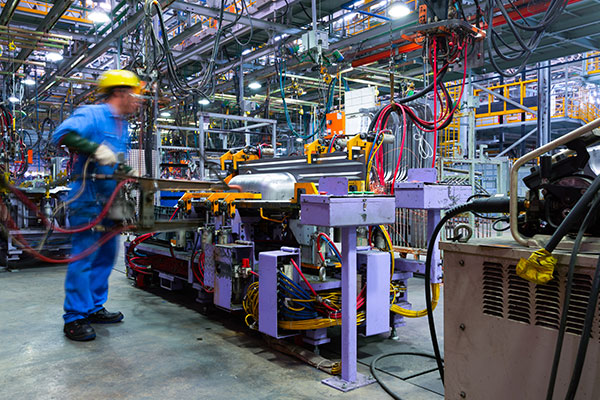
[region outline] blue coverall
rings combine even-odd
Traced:
[[[113,267],[116,255],[118,239],[114,237],[89,256],[69,264],[66,276],[65,285],[64,319],[65,323],[85,318],[90,314],[102,309],[108,294],[108,279]],[[60,143],[65,134],[73,132],[95,143],[107,145],[114,153],[126,153],[129,146],[128,122],[114,112],[108,104],[83,106],[76,109],[72,115],[59,126],[53,134],[52,140],[56,144]],[[101,212],[115,188],[117,183],[113,180],[94,180],[86,179],[84,193],[69,205],[69,224],[73,227],[89,224]],[[103,236],[102,232],[89,230],[72,235],[72,256],[79,254],[89,248]],[[88,156],[76,153],[72,174],[77,177],[71,185],[70,198],[78,193],[82,184],[81,175]],[[87,176],[93,173],[102,174],[113,174],[117,166],[101,166],[92,161],[88,167]],[[101,225],[110,226],[111,221],[104,221]]]

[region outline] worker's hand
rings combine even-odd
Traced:
[[[117,163],[117,159],[116,154],[107,146],[102,144],[98,146],[98,147],[94,153],[94,157],[100,165],[105,166],[110,165],[108,166],[112,166]]]

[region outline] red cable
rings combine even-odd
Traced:
[[[433,153],[432,168],[435,168],[436,155],[437,151],[437,120],[436,122],[437,115],[437,101],[436,97],[437,93],[437,45],[436,38],[434,35],[433,40],[433,77],[434,83],[433,90],[434,88],[433,109],[433,136],[434,134],[433,143]]]
[[[291,261],[292,264],[300,275],[311,291],[316,298],[317,296],[316,292],[312,286],[308,281],[297,264],[292,258]],[[328,306],[326,305],[325,305],[326,307]]]
[[[398,159],[394,173],[392,182],[391,187],[391,194],[394,194],[394,187],[397,176],[398,171],[401,163],[406,136],[407,130],[407,126],[406,115],[404,107],[401,107],[402,112],[403,116],[403,135],[400,149]]]
[[[11,185],[8,185],[10,191],[18,197],[21,201],[24,204],[38,216],[46,227],[51,227],[58,232],[71,234],[74,233],[79,233],[88,230],[101,222],[108,213],[113,203],[121,188],[127,183],[135,181],[132,179],[128,179],[123,181],[119,182],[101,213],[91,222],[87,225],[82,227],[66,229],[59,226],[52,227],[51,223],[41,212],[38,207],[29,200],[25,194]]]

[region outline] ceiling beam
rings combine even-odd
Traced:
[[[235,21],[240,24],[266,30],[271,30],[284,33],[292,34],[297,33],[299,29],[291,27],[281,24],[260,19],[232,13],[226,11],[223,14],[223,20],[229,22],[233,22]],[[177,0],[172,4],[171,8],[181,11],[187,11],[199,15],[207,17],[218,18],[220,14],[220,10],[196,4],[187,3],[181,0]],[[240,19],[236,21],[237,17]]]
[[[137,25],[144,17],[144,9],[142,8],[128,18],[127,22],[123,23],[114,29],[101,40],[96,45],[90,49],[84,49],[72,57],[68,60],[64,60],[60,68],[50,76],[46,78],[40,86],[39,94],[41,95],[53,85],[57,76],[66,76],[66,74],[82,65],[84,66],[92,62],[107,51],[110,47],[114,46],[116,40],[120,37],[129,33],[135,29]],[[174,0],[163,0],[160,6],[164,9],[171,4]],[[152,15],[156,15],[156,8],[152,6]]]
[[[0,15],[0,25],[8,25],[16,9],[19,2],[19,0],[6,0],[4,6]]]
[[[57,0],[53,6],[36,29],[38,32],[42,32],[46,33],[50,31],[58,21],[62,15],[66,12],[73,2],[73,0]],[[18,60],[24,60],[28,58],[34,50],[32,49],[22,49],[16,58]],[[18,69],[19,65],[15,63],[11,66],[11,71],[14,72]]]

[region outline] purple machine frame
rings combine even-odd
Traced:
[[[430,238],[432,233],[441,218],[441,211],[462,203],[466,202],[472,191],[470,186],[454,186],[437,184],[437,171],[433,168],[424,168],[420,169],[409,169],[406,181],[396,183],[394,189],[396,208],[427,210],[427,234]],[[393,280],[405,281],[415,272],[424,273],[424,261],[407,259],[398,257],[395,261],[396,269]],[[440,283],[442,279],[442,265],[438,238],[435,245],[432,260],[431,283]],[[394,326],[402,325],[403,317],[395,314]]]
[[[320,181],[319,190],[326,195],[302,195],[301,200],[301,223],[308,225],[313,225],[325,227],[341,227],[342,241],[342,327],[342,368],[341,377],[334,377],[323,380],[325,384],[345,392],[375,382],[371,379],[357,372],[357,329],[356,324],[357,312],[356,308],[357,292],[357,239],[356,228],[360,226],[387,224],[393,223],[395,218],[394,198],[390,197],[368,196],[349,196],[347,192],[348,182],[345,178],[325,178]],[[380,315],[381,320],[372,322],[374,331],[379,326],[385,325],[385,330],[389,329],[389,321]],[[378,269],[387,269],[386,296],[389,290],[389,255],[387,261],[387,268],[379,264]],[[374,279],[373,284],[377,288],[382,283]],[[389,304],[386,304],[385,309],[389,319]],[[368,251],[361,259],[369,256]]]

